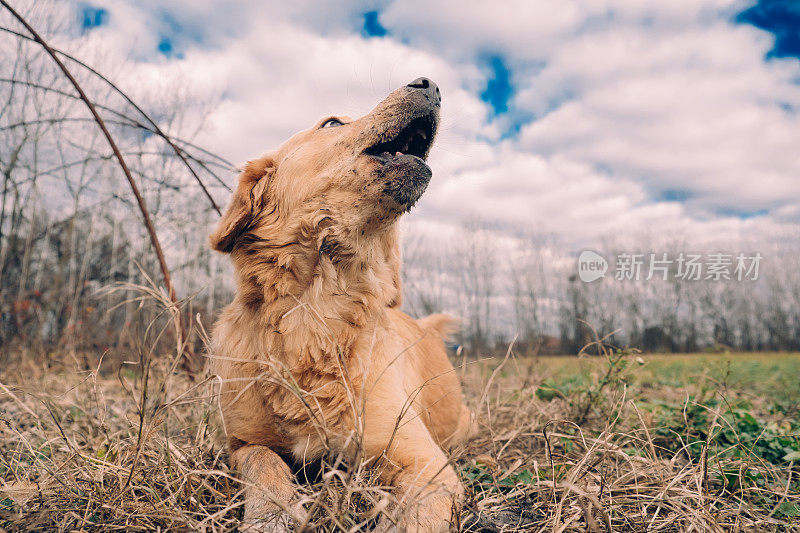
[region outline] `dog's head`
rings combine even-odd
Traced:
[[[319,121],[312,128],[295,135],[275,151],[248,164],[241,176],[230,206],[210,238],[212,247],[223,252],[241,251],[253,254],[252,247],[281,246],[304,243],[314,246],[322,253],[353,254],[355,244],[392,226],[399,216],[410,209],[422,195],[431,177],[431,171],[425,161],[438,126],[441,97],[437,86],[427,78],[420,78],[392,93],[368,114],[356,120],[345,117],[329,117]]]

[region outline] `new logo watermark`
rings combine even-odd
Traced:
[[[706,254],[697,254],[680,252],[671,255],[667,253],[618,253],[614,259],[614,272],[613,279],[620,281],[649,281],[657,277],[665,281],[671,278],[683,281],[757,281],[759,276],[759,269],[763,256],[759,253],[746,254],[741,252],[737,254],[718,252]],[[587,250],[581,252],[578,258],[578,276],[582,282],[590,283],[604,277],[609,268],[609,262],[601,255],[593,251]]]
[[[579,255],[578,262],[578,274],[581,281],[588,283],[604,277],[608,269],[608,263],[604,257],[593,251],[585,250]]]

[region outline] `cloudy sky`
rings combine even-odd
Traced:
[[[393,89],[423,74],[437,81],[443,93],[443,123],[431,160],[435,180],[410,219],[410,225],[439,233],[477,215],[503,228],[521,227],[554,234],[567,243],[586,244],[611,235],[673,233],[702,242],[744,238],[757,241],[800,235],[800,8],[796,2],[712,0],[524,0],[493,3],[465,1],[341,2],[336,3],[186,0],[89,1],[71,4],[77,33],[129,62],[115,77],[131,92],[173,79],[195,98],[213,103],[199,143],[237,163],[274,148],[293,133],[330,114],[362,115]]]

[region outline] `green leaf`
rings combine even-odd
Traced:
[[[785,501],[779,505],[777,510],[777,514],[783,517],[790,518],[800,517],[800,507],[797,503]]]
[[[786,454],[783,459],[788,462],[789,461],[795,461],[800,460],[800,451],[793,451],[791,452]]]

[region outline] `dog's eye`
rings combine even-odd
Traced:
[[[325,128],[341,126],[343,125],[343,122],[335,118],[332,118],[327,120],[319,127],[321,128]]]

